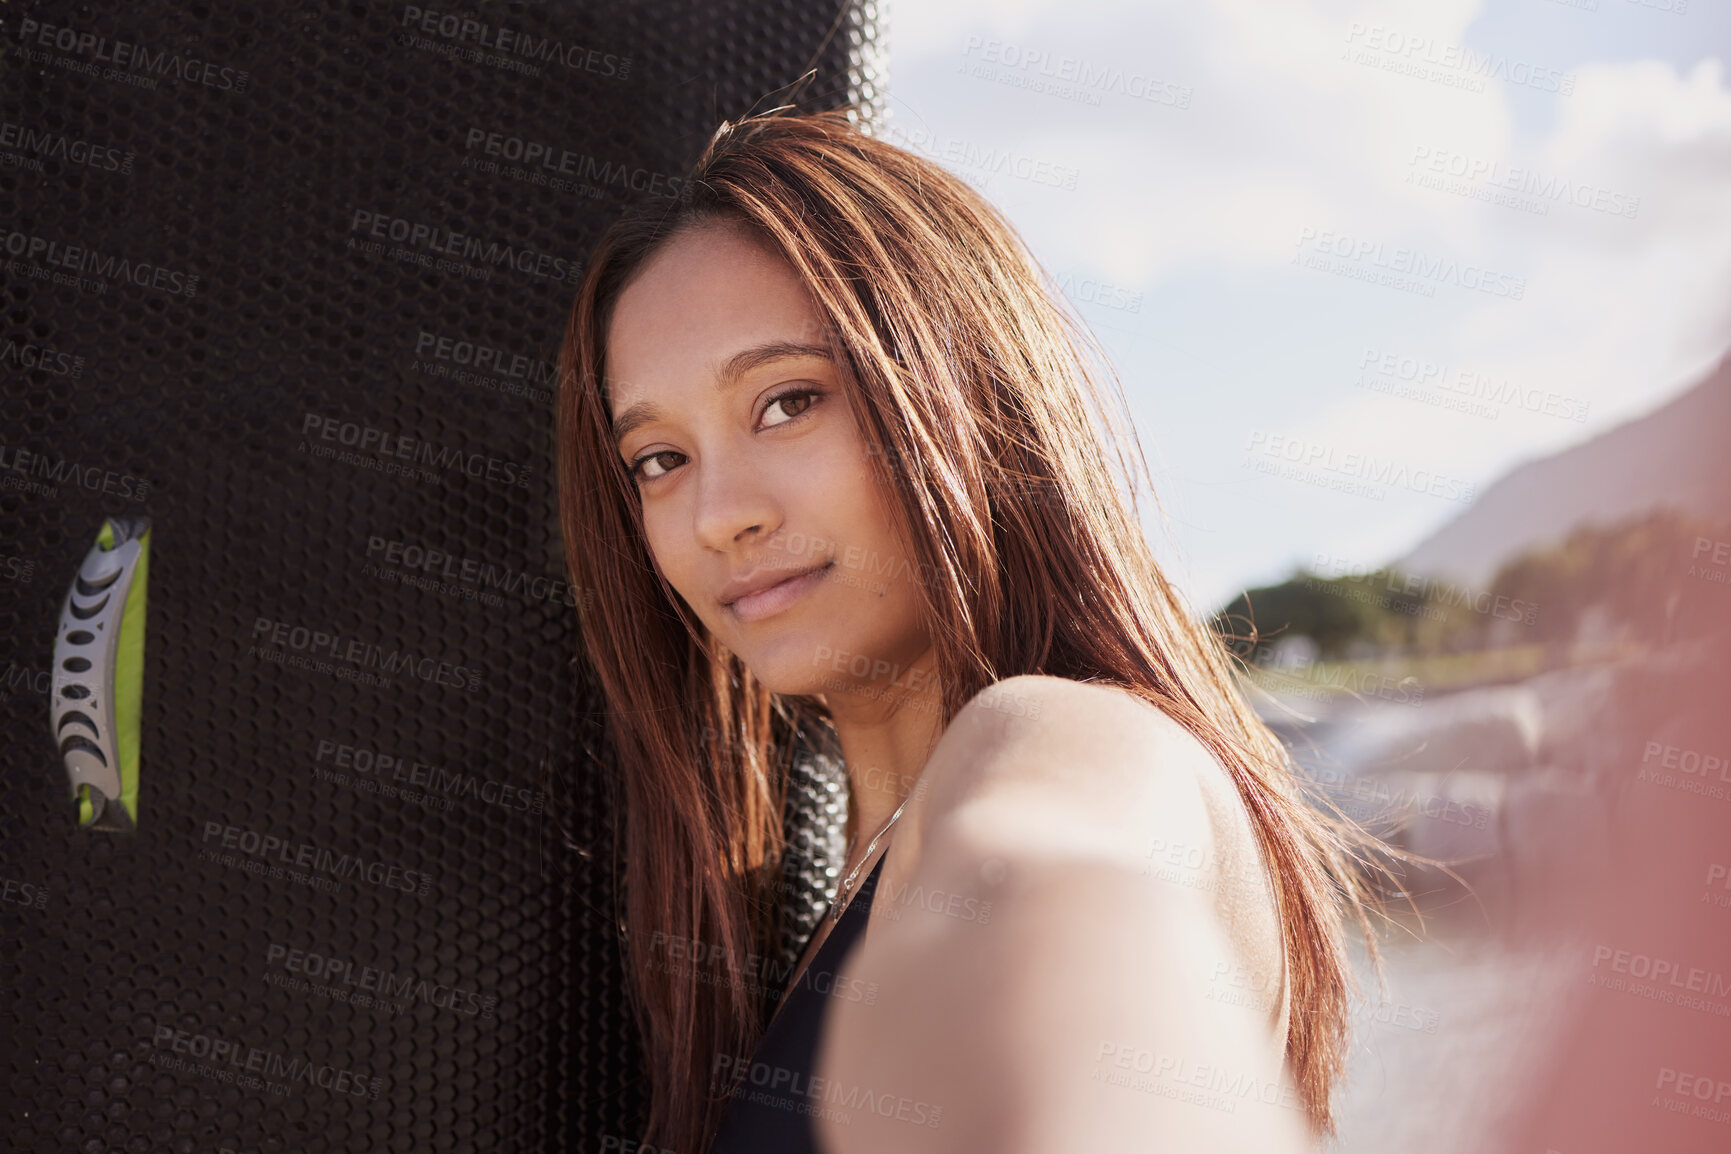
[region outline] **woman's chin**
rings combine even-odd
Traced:
[[[734,650],[758,682],[776,694],[786,696],[815,696],[825,692],[824,681],[835,676],[827,671],[835,650],[832,642],[819,640],[806,630],[790,629],[776,636],[753,638],[751,643]]]

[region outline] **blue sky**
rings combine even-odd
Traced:
[[[1432,0],[1392,3],[1211,0],[1210,4],[921,0],[888,8],[890,140],[923,150],[972,182],[1002,208],[1102,341],[1120,375],[1167,519],[1144,522],[1169,571],[1201,610],[1319,556],[1370,567],[1397,556],[1464,508],[1474,494],[1519,461],[1576,443],[1665,401],[1697,379],[1731,343],[1731,4],[1704,0]]]

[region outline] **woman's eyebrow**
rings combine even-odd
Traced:
[[[830,349],[826,346],[787,341],[769,341],[740,350],[723,362],[716,375],[715,388],[721,392],[732,387],[751,370],[779,360],[800,357],[834,360]],[[634,429],[660,418],[661,408],[651,401],[639,401],[627,407],[612,424],[616,448]]]

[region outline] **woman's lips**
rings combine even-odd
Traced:
[[[796,575],[763,590],[740,597],[730,607],[735,616],[742,622],[752,622],[766,618],[785,609],[823,579],[833,562],[820,568]]]

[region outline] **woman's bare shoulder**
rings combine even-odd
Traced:
[[[846,979],[874,992],[873,1003],[837,1003],[817,1062],[821,1077],[942,1108],[942,1135],[885,1122],[860,1112],[821,1129],[836,1151],[1101,1148],[1157,1133],[1178,1149],[1301,1150],[1295,1113],[1283,1110],[1203,1111],[1119,1079],[1121,1068],[1161,1071],[1161,1055],[1182,1055],[1186,1067],[1224,1070],[1239,1084],[1281,1088],[1284,1037],[1268,1031],[1269,1019],[1220,996],[1253,977],[1204,877],[1187,875],[1174,885],[1154,868],[1162,847],[1187,846],[1206,861],[1214,852],[1216,787],[1232,785],[1205,746],[1156,706],[1123,689],[1050,677],[1016,677],[999,682],[969,701],[942,737],[916,787],[922,816],[913,828],[898,827],[880,878],[864,940],[847,962]]]
[[[1091,834],[1096,847],[1148,855],[1152,842],[1176,836],[1209,841],[1211,823],[1198,778],[1219,768],[1206,747],[1164,711],[1126,688],[1044,675],[1021,675],[996,682],[971,698],[945,732],[922,774],[923,811],[916,824],[927,830],[968,818],[969,812],[989,810],[1000,818],[1013,811],[1038,820],[1057,834]]]

